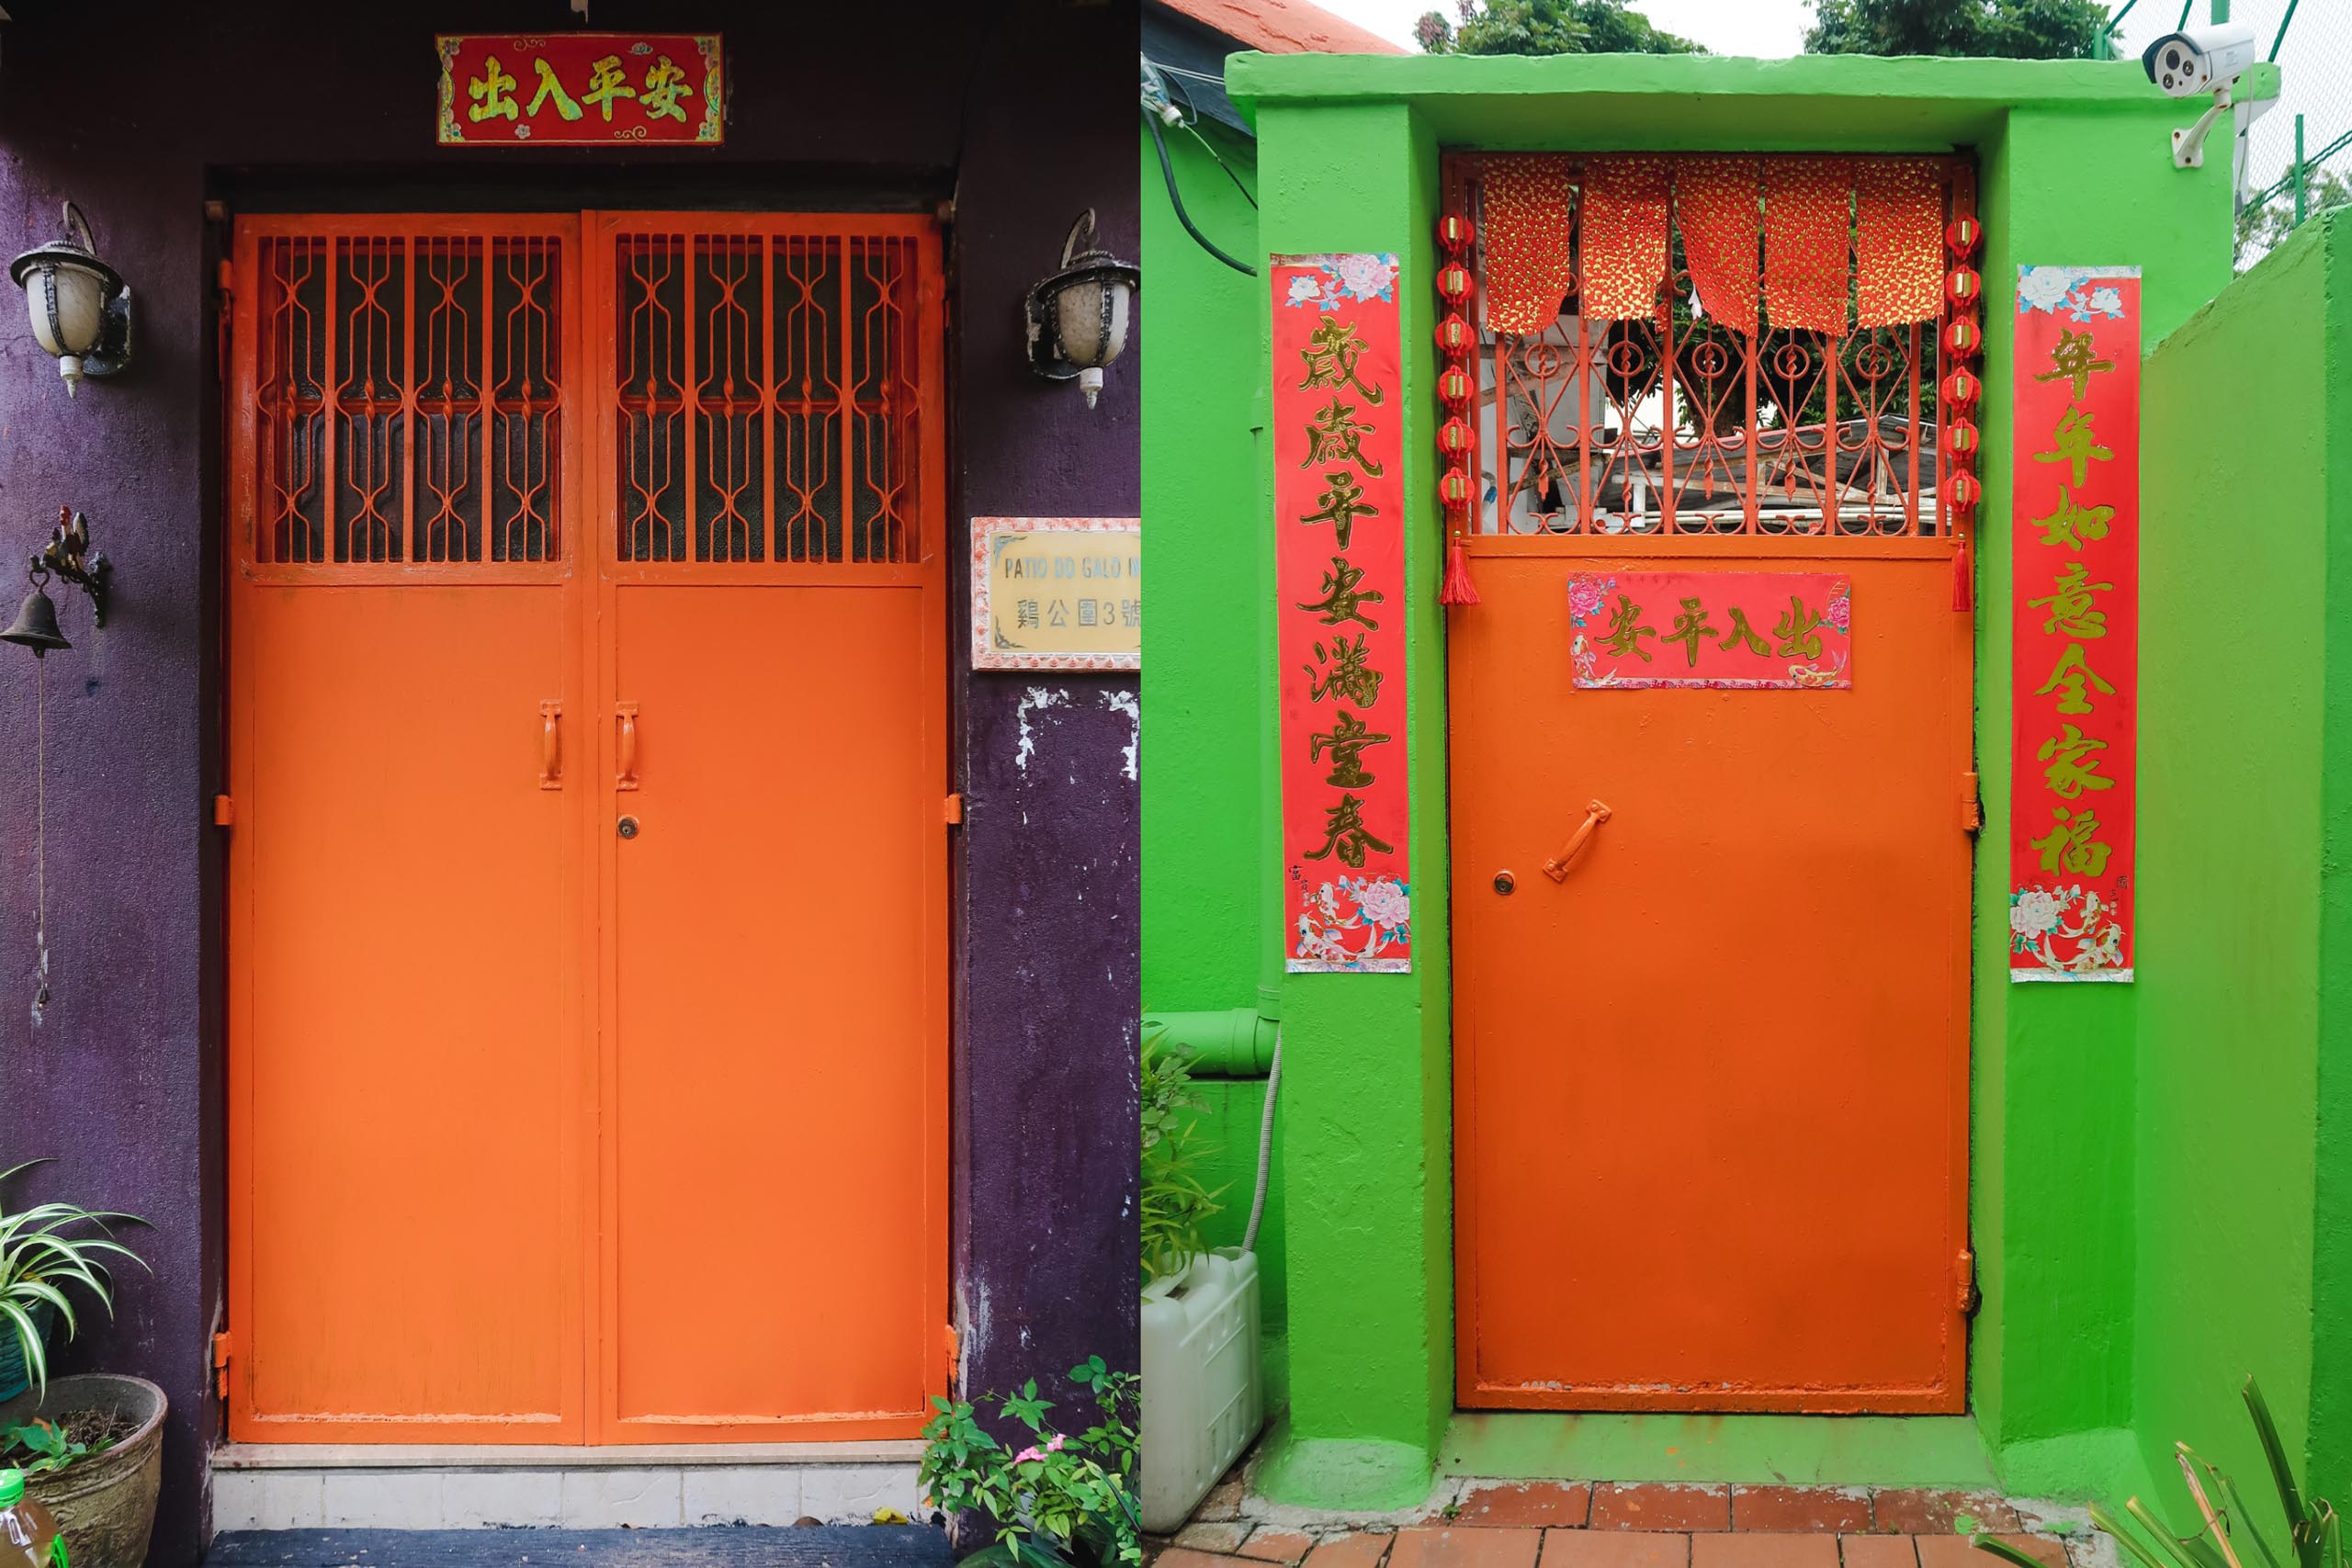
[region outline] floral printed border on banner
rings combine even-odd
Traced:
[[[1271,257],[1273,459],[1287,969],[1291,972],[1405,972],[1412,965],[1408,750],[1406,717],[1403,441],[1400,323],[1396,256],[1379,253]]]
[[[1573,685],[1578,689],[1713,688],[1717,689],[1849,689],[1852,683],[1850,579],[1843,575],[1792,572],[1626,571],[1574,574],[1568,579]]]
[[[2141,280],[2138,267],[2019,266],[2017,290],[2010,918],[2012,981],[2130,981],[2133,976],[2141,334]]]

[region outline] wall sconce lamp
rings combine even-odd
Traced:
[[[10,276],[26,293],[32,331],[43,350],[56,357],[70,397],[75,394],[82,378],[112,376],[128,363],[130,354],[130,292],[118,273],[96,254],[89,228],[76,205],[68,200],[63,207],[66,236],[17,255],[10,265]]]
[[[1025,303],[1027,342],[1032,370],[1041,378],[1059,381],[1077,379],[1090,409],[1094,407],[1103,384],[1103,369],[1123,352],[1128,333],[1131,299],[1140,281],[1139,268],[1093,246],[1095,212],[1090,208],[1075,221],[1066,240],[1059,270],[1033,286]]]
[[[49,540],[30,558],[28,576],[33,586],[23,601],[15,622],[0,633],[0,641],[28,648],[40,659],[51,649],[72,648],[59,627],[56,606],[44,591],[51,575],[83,589],[94,602],[94,626],[104,625],[107,584],[111,564],[102,553],[90,549],[86,518],[66,507],[61,507],[59,525]]]

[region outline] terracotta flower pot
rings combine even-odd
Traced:
[[[82,1459],[59,1472],[28,1476],[28,1493],[51,1509],[65,1538],[75,1568],[141,1568],[146,1556],[159,1493],[162,1431],[168,1401],[163,1389],[143,1379],[105,1373],[51,1377],[43,1398],[28,1391],[0,1404],[0,1431],[31,1420],[94,1409],[113,1414],[134,1430],[106,1451]]]

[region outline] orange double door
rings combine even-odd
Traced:
[[[946,932],[943,432],[938,235],[917,219],[594,213],[571,217],[257,217],[237,225],[230,397],[230,1427],[241,1441],[623,1442],[909,1437],[945,1380]]]
[[[1952,610],[1952,544],[1940,538],[1619,540],[1543,536],[1482,539],[1475,564],[1481,602],[1451,620],[1458,1401],[1468,1407],[1715,1411],[1953,1412],[1962,1408],[1970,1269],[1966,1238],[1973,616]],[[1792,570],[1850,576],[1852,687],[1847,690],[1580,689],[1574,685],[1566,581],[1572,573]],[[1597,800],[1610,808],[1572,859],[1562,854]]]

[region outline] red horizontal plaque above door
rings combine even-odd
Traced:
[[[616,142],[718,144],[723,141],[725,111],[721,36],[717,34],[579,33],[439,35],[435,43],[441,62],[437,141],[443,145],[599,145]]]

